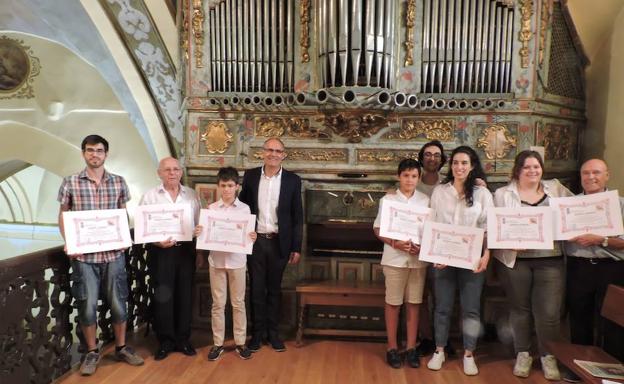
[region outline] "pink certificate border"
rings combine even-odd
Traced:
[[[534,214],[504,214],[498,213],[495,214],[496,220],[497,235],[496,242],[515,241],[524,241],[528,242],[530,241],[544,243],[543,229],[544,221],[544,213]],[[527,218],[534,217],[538,219],[539,233],[540,238],[536,239],[520,239],[502,238],[501,219],[506,217]]]
[[[454,231],[440,230],[436,229],[432,229],[432,233],[430,245],[426,256],[437,257],[446,259],[451,260],[456,260],[468,263],[472,266],[473,262],[471,256],[473,252],[474,245],[477,235],[473,234],[461,234]],[[441,254],[437,254],[433,252],[434,248],[434,244],[437,234],[443,234],[455,236],[460,235],[458,236],[468,237],[470,241],[468,250],[468,254],[466,257],[462,257],[450,256]]]
[[[183,226],[184,218],[184,209],[170,209],[172,210],[163,209],[155,211],[142,211],[143,218],[142,216],[143,226],[143,237],[153,236],[163,234],[165,233],[149,232],[147,229],[148,225],[147,224],[147,215],[154,213],[179,213],[180,217],[180,223],[181,231],[172,233],[174,234],[184,235],[184,230]]]
[[[122,242],[123,240],[120,230],[119,223],[119,216],[96,217],[85,219],[77,218],[73,218],[75,228],[76,238],[76,246],[81,247],[87,245],[99,245],[103,244],[112,243]],[[79,227],[79,224],[83,222],[93,221],[97,222],[103,220],[114,220],[116,225],[117,233],[118,238],[104,241],[88,241],[82,242],[81,239]]]
[[[583,201],[578,204],[560,204],[559,207],[560,213],[562,220],[561,219],[562,224],[561,233],[564,234],[568,232],[575,232],[584,231],[588,233],[593,230],[605,228],[608,229],[614,229],[614,226],[611,214],[610,208],[609,199],[604,199],[589,203]],[[564,213],[566,209],[571,207],[599,205],[600,204],[604,204],[606,207],[606,212],[608,225],[604,226],[585,226],[587,227],[572,229],[574,228],[569,228],[566,219],[567,217]]]
[[[213,222],[217,221],[221,221],[232,222],[236,224],[241,224],[245,228],[247,228],[248,220],[232,220],[226,217],[225,219],[212,217],[208,216],[207,221],[206,240],[210,238],[210,229]],[[221,244],[225,246],[229,245],[233,245],[241,247],[246,247],[245,240],[247,233],[243,233],[241,237],[240,243],[224,241],[214,240],[206,241],[207,243]]]
[[[411,214],[415,215],[419,217],[424,217],[425,219],[430,215],[424,214],[416,213],[410,210],[397,208],[395,207],[390,207],[389,210],[390,217],[388,223],[388,231],[405,235],[409,236],[413,234],[412,233],[401,229],[397,229],[393,228],[393,224],[395,215],[395,212],[399,212],[404,213]],[[424,226],[424,219],[423,224]],[[422,227],[421,230],[422,232]]]

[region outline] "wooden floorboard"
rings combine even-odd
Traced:
[[[199,355],[192,357],[187,357],[179,353],[173,353],[165,360],[157,362],[152,359],[156,343],[153,337],[134,336],[132,344],[145,359],[145,365],[134,367],[112,360],[110,349],[106,351],[95,375],[91,377],[82,377],[76,370],[59,379],[58,383],[69,384],[118,384],[129,383],[146,384],[227,383],[280,384],[319,383],[326,384],[363,383],[390,384],[424,383],[457,384],[465,383],[478,384],[486,383],[501,384],[542,384],[551,383],[543,378],[538,362],[534,362],[534,368],[529,378],[520,379],[511,375],[513,360],[499,343],[480,343],[476,359],[480,370],[479,376],[468,377],[463,374],[461,358],[449,359],[438,373],[425,368],[428,357],[422,359],[422,367],[418,369],[409,368],[393,369],[385,364],[385,344],[373,342],[307,339],[304,346],[300,348],[295,347],[294,340],[286,342],[288,350],[281,353],[275,352],[266,345],[249,360],[243,361],[234,353],[232,344],[226,344],[227,350],[217,362],[207,361],[210,338],[209,334],[195,332],[193,339]]]

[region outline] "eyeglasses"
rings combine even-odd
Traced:
[[[283,154],[285,150],[281,149],[263,148],[264,151],[268,153]]]
[[[102,154],[106,153],[106,151],[105,149],[97,148],[99,149],[91,148],[87,148],[83,151],[90,154],[91,154],[95,153],[99,155]]]
[[[441,153],[437,153],[425,152],[423,156],[426,158],[442,159],[440,158],[442,157]]]

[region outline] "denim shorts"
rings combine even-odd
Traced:
[[[127,308],[128,288],[127,275],[125,267],[125,255],[118,258],[110,262],[100,263],[86,263],[74,259],[71,263],[72,269],[71,279],[72,283],[71,292],[75,299],[78,310],[78,321],[81,326],[88,326],[96,324],[98,300],[101,296],[109,305],[113,324],[127,321]]]

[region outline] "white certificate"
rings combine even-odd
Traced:
[[[68,254],[82,254],[122,249],[130,247],[132,243],[129,228],[126,209],[113,209],[107,210],[69,211],[63,212],[63,222],[66,246]]]
[[[570,197],[556,198],[551,199],[550,204],[555,213],[555,240],[567,240],[580,235],[590,233],[603,236],[617,236],[624,233],[621,210],[617,191],[608,191],[594,194]]]
[[[165,241],[170,238],[176,241],[191,241],[193,234],[193,217],[191,204],[164,204],[142,205],[135,208],[134,217],[135,230],[134,233],[134,239],[135,243],[148,243]]]
[[[197,240],[197,249],[201,249],[239,253],[252,254],[253,242],[249,237],[249,233],[255,231],[256,215],[236,213],[211,209],[201,209],[199,223],[203,228],[202,232]]]
[[[401,202],[384,200],[381,207],[380,236],[403,241],[409,240],[419,245],[425,221],[429,219],[431,215],[431,209],[427,207],[407,204]]]
[[[479,228],[445,224],[427,221],[424,226],[422,241],[418,260],[473,270],[477,268],[482,252],[484,230]]]
[[[553,249],[553,229],[552,210],[548,207],[497,208],[488,208],[487,229],[487,246],[491,249]]]

